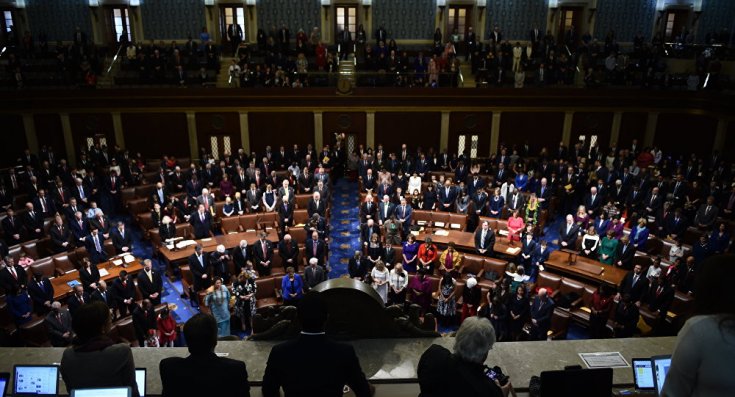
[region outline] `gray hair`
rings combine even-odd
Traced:
[[[478,364],[484,363],[488,352],[492,347],[496,340],[495,331],[489,320],[482,317],[468,317],[461,325],[455,337],[454,354],[466,361]]]

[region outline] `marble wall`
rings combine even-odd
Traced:
[[[151,39],[159,40],[162,39],[186,39],[190,34],[193,38],[197,39],[202,28],[205,24],[205,8],[201,0],[156,0],[152,1],[142,1],[140,8],[143,30],[146,40]]]
[[[374,0],[372,8],[372,23],[375,31],[381,25],[388,31],[388,37],[398,40],[403,39],[410,39],[431,40],[435,29],[435,20],[437,9],[435,0]],[[373,40],[374,32],[370,32],[370,39]]]
[[[321,14],[322,12],[319,0],[302,0],[298,1],[290,0],[258,0],[256,4],[257,10],[257,18],[258,28],[263,30],[268,34],[274,25],[278,30],[283,22],[289,28],[292,42],[295,38],[297,32],[302,29],[309,35],[313,27],[321,27]],[[328,19],[332,22],[332,17]]]
[[[637,33],[641,32],[648,41],[651,38],[656,16],[655,5],[656,7],[656,0],[598,0],[595,21],[594,36],[600,40],[604,39],[607,34],[611,29],[615,31],[617,40],[621,42],[631,42]]]
[[[72,40],[76,25],[80,27],[82,31],[86,33],[89,40],[92,41],[92,23],[87,0],[27,0],[26,5],[26,13],[30,30],[36,38],[42,32],[46,33],[49,41],[64,40]]]
[[[487,39],[494,26],[499,26],[504,38],[512,40],[519,39],[526,40],[530,31],[536,24],[544,33],[546,29],[546,21],[548,13],[548,0],[488,0],[487,5],[485,19],[485,39]]]

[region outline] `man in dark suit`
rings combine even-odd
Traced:
[[[246,240],[241,240],[238,247],[233,248],[232,252],[234,265],[235,265],[235,273],[240,274],[243,268],[247,268],[247,263],[252,261],[252,256]]]
[[[671,287],[671,283],[667,281],[666,277],[662,274],[655,280],[655,284],[650,287],[644,299],[644,300],[648,305],[650,311],[656,313],[659,322],[661,321],[665,321],[668,311],[675,297],[675,290]]]
[[[186,358],[178,357],[172,357],[161,360],[159,367],[163,397],[172,397],[188,395],[244,396],[250,397],[250,387],[248,381],[248,375],[245,363],[225,357],[218,357],[214,352],[217,342],[217,322],[211,315],[200,313],[188,320],[184,326],[183,330],[190,355]],[[217,382],[192,382],[192,379],[217,379]]]
[[[199,204],[197,212],[191,215],[190,222],[194,230],[194,235],[195,239],[200,239],[208,237],[211,235],[211,226],[212,218],[210,212],[206,211],[204,204]]]
[[[493,230],[489,228],[489,224],[486,220],[482,224],[480,229],[475,232],[474,241],[475,248],[478,253],[485,256],[493,256],[495,240],[495,235]]]
[[[148,299],[155,305],[161,304],[161,296],[163,285],[161,276],[159,272],[153,270],[151,259],[145,259],[144,262],[143,270],[137,275],[138,287],[144,299]]]
[[[356,250],[353,257],[349,259],[348,268],[349,277],[361,281],[365,278],[368,273],[369,267],[369,261],[362,257],[362,250]]]
[[[695,215],[694,221],[694,225],[702,229],[710,230],[714,223],[717,218],[719,211],[718,207],[714,203],[714,197],[712,196],[707,197],[707,201],[700,206]]]
[[[237,56],[237,50],[243,38],[243,32],[242,27],[238,24],[230,24],[227,29],[227,36],[231,44],[231,48],[232,50],[233,56]]]
[[[108,290],[106,282],[100,279],[96,289],[92,293],[90,297],[92,301],[99,301],[105,304],[109,308],[114,308],[114,298]]]
[[[635,256],[636,248],[631,244],[629,240],[629,236],[626,235],[621,238],[615,253],[615,265],[624,269],[629,270],[633,268],[632,263],[633,257]]]
[[[68,309],[73,317],[77,309],[83,305],[90,302],[90,297],[88,293],[84,291],[83,285],[76,285],[74,288],[74,293],[66,301]]]
[[[307,208],[307,212],[309,217],[313,216],[314,213],[318,213],[321,217],[325,217],[326,213],[326,201],[322,199],[319,192],[314,192],[311,199],[309,201]]]
[[[392,268],[396,260],[396,251],[392,246],[390,242],[386,242],[382,252],[381,258],[385,264],[388,268]]]
[[[195,247],[195,253],[188,257],[188,261],[189,267],[193,277],[193,288],[195,292],[208,288],[211,284],[208,273],[209,263],[209,255],[203,251],[201,245],[197,244]]]
[[[412,208],[407,202],[405,197],[401,196],[400,200],[400,204],[395,208],[395,216],[397,221],[401,224],[404,235],[407,235],[410,231],[411,224],[412,220]]]
[[[583,203],[584,204],[588,214],[591,218],[595,217],[603,202],[603,196],[599,192],[597,186],[590,187],[590,191],[585,197]]]
[[[527,265],[531,264],[531,259],[537,247],[537,243],[533,238],[533,233],[526,233],[521,239],[522,248],[521,253],[521,262],[525,265],[528,270],[529,268]]]
[[[85,237],[85,244],[90,260],[93,265],[97,265],[99,263],[108,261],[108,255],[104,248],[104,243],[105,239],[103,234],[99,232],[95,225],[90,225],[91,229],[89,235]]]
[[[367,397],[372,395],[374,390],[367,380],[352,346],[331,341],[324,333],[324,327],[328,318],[327,305],[317,293],[309,293],[301,300],[298,312],[302,333],[298,338],[275,346],[271,350],[263,378],[262,392],[264,397],[278,397],[282,388],[286,396],[342,396],[344,385],[348,385],[357,397]]]
[[[515,210],[522,211],[525,205],[525,197],[519,190],[514,188],[512,193],[509,193],[506,198],[505,203],[511,211]]]
[[[132,251],[132,237],[129,231],[127,231],[124,222],[119,221],[116,228],[111,231],[112,241],[115,248],[116,254],[131,253]]]
[[[669,214],[664,220],[664,233],[667,237],[676,239],[677,238],[683,237],[687,227],[687,221],[682,212],[681,208],[677,208],[674,212]]]
[[[272,267],[271,264],[274,250],[271,242],[266,239],[266,233],[261,233],[258,241],[252,246],[252,251],[255,267],[258,273],[261,277],[270,276]]]
[[[30,202],[26,204],[27,212],[23,216],[23,223],[29,238],[34,239],[39,239],[43,237],[44,233],[44,219],[42,213],[36,211],[34,205]]]
[[[454,186],[451,185],[451,179],[446,179],[443,188],[438,189],[439,205],[439,209],[446,212],[454,210],[454,204],[456,200],[457,196],[457,191]]]
[[[574,219],[572,215],[567,215],[565,223],[560,226],[559,232],[560,238],[559,243],[561,248],[576,250],[576,242],[578,237],[579,227],[574,223]]]
[[[297,243],[293,240],[290,234],[285,234],[282,240],[278,244],[279,255],[281,258],[284,271],[287,273],[286,269],[289,267],[293,267],[294,269],[298,269],[299,252],[299,248]]]
[[[28,291],[33,303],[33,309],[35,314],[43,315],[49,312],[54,299],[54,291],[50,280],[37,270],[33,275],[34,279],[28,284]]]
[[[368,246],[371,240],[372,235],[376,235],[380,236],[381,228],[377,225],[376,225],[372,219],[369,219],[366,224],[362,226],[362,229],[360,235],[363,246]],[[378,236],[378,242],[380,239]]]
[[[631,301],[635,303],[639,307],[648,289],[649,284],[647,278],[642,273],[642,268],[640,264],[636,264],[633,269],[634,270],[628,272],[621,281],[618,288],[618,294],[617,299],[627,294],[631,296]]]
[[[168,202],[169,194],[167,190],[164,186],[162,182],[158,182],[154,191],[152,195],[151,203],[152,205],[156,203],[160,204],[163,208]]]
[[[317,263],[320,267],[325,268],[326,249],[327,249],[326,243],[321,239],[319,237],[319,232],[315,230],[311,232],[310,238],[305,242],[305,257],[309,260],[312,258],[316,258],[318,262]]]
[[[541,287],[531,306],[531,338],[537,340],[545,340],[547,337],[547,331],[550,329],[551,317],[554,310],[555,302],[547,294],[547,290]]]
[[[327,276],[325,271],[322,267],[318,265],[318,260],[315,258],[311,258],[309,261],[309,266],[304,270],[304,274],[305,280],[304,286],[307,291],[314,287],[320,283],[327,280]]]
[[[4,234],[5,240],[8,246],[19,244],[23,241],[22,238],[22,229],[23,225],[21,220],[16,216],[14,210],[11,208],[6,211],[6,217],[1,221]]]
[[[116,306],[120,317],[126,316],[129,309],[131,313],[136,304],[135,302],[136,292],[135,285],[132,278],[128,276],[127,271],[123,270],[119,272],[119,277],[113,281],[111,291],[115,299]]]
[[[49,233],[51,240],[52,244],[52,248],[55,253],[61,253],[69,250],[74,247],[71,243],[71,232],[69,228],[64,225],[62,218],[56,214],[54,223],[49,229]]]
[[[382,226],[385,221],[391,217],[391,215],[394,215],[395,210],[395,206],[390,201],[390,195],[383,195],[383,200],[378,206],[377,212],[378,224]]]
[[[94,227],[103,235],[105,239],[109,238],[110,231],[112,228],[112,222],[105,215],[101,209],[96,208],[94,217],[89,219],[90,229]]]
[[[57,347],[65,347],[69,345],[74,337],[74,333],[72,329],[72,317],[69,311],[70,310],[62,309],[60,302],[54,302],[51,306],[51,311],[45,316],[44,321],[48,331],[49,336],[52,346]]]
[[[661,194],[659,188],[656,186],[652,188],[651,192],[642,203],[643,210],[641,215],[646,216],[658,216],[663,204],[663,194]]]
[[[37,195],[33,200],[34,207],[44,218],[51,217],[56,211],[56,209],[53,201],[48,198],[44,189],[39,189]]]
[[[374,199],[372,195],[368,194],[365,199],[365,202],[361,205],[360,210],[360,217],[362,224],[369,220],[377,218],[377,214],[378,206],[374,203]]]
[[[83,244],[85,239],[89,233],[89,225],[81,211],[77,211],[72,218],[67,218],[69,221],[69,225],[75,245]]]
[[[285,230],[286,227],[292,227],[294,223],[293,222],[293,217],[294,205],[287,200],[281,202],[281,203],[277,208],[279,216],[279,224],[282,230]]]

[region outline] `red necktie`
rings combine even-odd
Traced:
[[[11,274],[15,280],[18,280],[18,277],[16,272],[15,271],[14,267],[10,267],[7,269],[9,269]]]

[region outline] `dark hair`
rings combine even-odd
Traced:
[[[734,261],[735,263],[735,255],[729,254],[710,257],[701,263],[700,268],[701,269],[695,281],[696,298],[695,301],[695,314],[704,315],[712,315],[716,314],[723,315],[720,325],[729,327],[735,330],[735,296],[732,294],[725,294],[721,293],[730,289],[735,282],[735,272],[730,271]]]
[[[213,316],[203,313],[199,313],[188,320],[185,324],[183,330],[189,352],[192,354],[202,354],[212,352],[217,343],[217,323]]]
[[[298,310],[298,317],[303,331],[308,332],[320,332],[324,331],[324,327],[328,317],[328,308],[326,303],[320,294],[316,292],[311,292],[306,294],[300,303]]]
[[[72,323],[72,327],[76,335],[78,344],[83,344],[95,337],[105,334],[105,328],[110,319],[110,313],[107,305],[99,301],[94,301],[80,306],[74,314]]]

